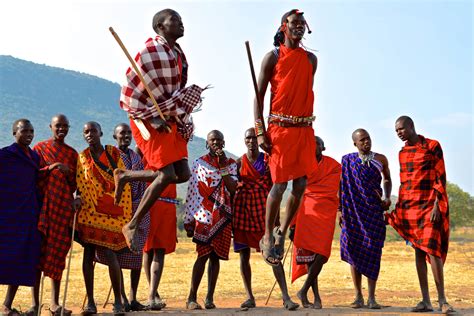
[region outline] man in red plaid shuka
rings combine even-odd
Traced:
[[[52,118],[50,126],[53,135],[51,139],[37,143],[33,148],[41,157],[45,164],[44,170],[49,169],[49,174],[40,183],[40,187],[44,196],[38,226],[42,234],[42,242],[40,260],[40,269],[47,277],[51,278],[52,298],[49,309],[52,314],[58,315],[62,312],[59,303],[59,293],[62,274],[65,267],[65,260],[71,245],[71,234],[69,230],[73,220],[74,212],[80,205],[80,197],[73,198],[73,194],[76,190],[76,172],[78,152],[64,142],[69,129],[69,122],[66,116],[59,114]],[[68,310],[64,310],[65,316],[72,313]],[[34,287],[39,290],[39,283]]]
[[[442,149],[438,141],[429,139],[417,134],[412,119],[407,116],[402,116],[395,122],[395,129],[398,136],[406,144],[399,153],[400,167],[400,185],[398,201],[395,210],[387,216],[389,222],[401,236],[415,248],[416,266],[423,299],[411,311],[424,312],[433,310],[429,294],[426,259],[430,262],[438,293],[438,300],[440,309],[444,314],[453,311],[453,307],[447,303],[444,288],[443,266],[448,252],[449,232],[449,211],[448,198],[446,190],[446,175]]]
[[[252,292],[251,283],[250,248],[253,248],[260,252],[259,241],[263,237],[265,230],[265,209],[268,195],[273,184],[271,178],[268,162],[268,156],[262,152],[259,151],[256,134],[254,128],[250,128],[245,133],[245,143],[248,150],[237,162],[240,178],[233,201],[234,214],[233,219],[234,251],[240,253],[240,267],[243,280],[247,295],[247,300],[241,304],[241,308],[252,308],[256,307],[255,299]],[[273,272],[281,290],[284,307],[292,310],[297,308],[298,304],[292,302],[288,292],[283,266],[280,262],[278,265],[273,267]]]
[[[131,181],[142,181],[151,182],[145,193],[137,210],[129,223],[124,226],[122,230],[128,245],[133,252],[139,251],[136,239],[136,233],[141,220],[149,210],[163,191],[169,184],[186,182],[190,176],[190,172],[187,160],[187,142],[192,135],[193,125],[190,115],[194,108],[200,104],[202,88],[195,85],[186,88],[188,66],[185,55],[176,41],[184,35],[184,27],[180,16],[175,10],[165,9],[155,14],[152,25],[157,35],[154,39],[148,39],[145,48],[134,58],[167,121],[161,119],[157,110],[136,73],[131,69],[127,69],[127,82],[122,88],[120,106],[129,114],[133,136],[145,159],[152,170],[136,171],[130,171],[118,169],[114,171],[115,189],[115,203],[119,203],[124,184]]]

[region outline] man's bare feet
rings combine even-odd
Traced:
[[[132,253],[138,254],[139,252],[139,250],[136,244],[135,239],[135,235],[136,229],[134,229],[130,228],[130,223],[126,223],[122,228],[122,232],[125,238],[126,243]]]
[[[114,199],[114,204],[117,205],[120,203],[123,189],[126,183],[123,176],[126,170],[118,169],[119,168],[115,169],[113,173],[114,177],[115,188]]]
[[[313,307],[311,308],[316,309],[322,309],[322,303],[320,297],[315,297],[313,304]]]
[[[304,308],[312,308],[313,306],[314,305],[310,303],[307,296],[307,293],[303,293],[301,289],[300,291],[298,291],[296,295],[300,300],[303,307]]]

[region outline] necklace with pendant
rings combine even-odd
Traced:
[[[360,154],[359,152],[359,157],[361,160],[361,164],[366,164],[364,165],[370,166],[370,160],[371,162],[374,158],[375,156],[375,153],[370,151],[368,154]]]

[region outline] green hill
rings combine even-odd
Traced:
[[[120,88],[119,84],[94,76],[87,74],[50,66],[38,64],[8,56],[0,56],[0,148],[13,143],[11,125],[16,119],[27,118],[32,122],[35,128],[35,142],[46,139],[50,137],[49,123],[52,116],[58,113],[63,113],[68,116],[71,126],[67,141],[72,146],[79,151],[85,148],[86,144],[82,137],[82,125],[88,121],[96,121],[101,124],[104,134],[102,141],[105,144],[115,144],[112,135],[114,126],[119,123],[128,121],[126,114],[119,106]],[[190,161],[206,153],[205,140],[195,136],[188,146]],[[178,193],[180,197],[184,197],[185,188],[181,186]]]

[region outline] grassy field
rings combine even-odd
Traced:
[[[408,307],[416,304],[420,298],[419,290],[415,267],[413,250],[400,241],[386,242],[383,254],[381,270],[377,290],[377,300],[384,305]],[[474,241],[463,238],[463,232],[452,237],[457,241],[451,242],[449,255],[445,267],[446,290],[449,302],[457,308],[474,308]],[[194,244],[187,239],[181,237],[176,252],[167,256],[165,262],[165,267],[160,288],[160,293],[167,303],[170,309],[184,309],[189,288],[192,267],[195,257]],[[349,266],[339,259],[339,243],[333,242],[332,256],[320,274],[319,285],[324,307],[347,306],[353,299],[353,292]],[[244,290],[240,275],[238,255],[231,251],[230,260],[222,263],[214,301],[218,307],[238,307],[245,298]],[[80,312],[85,292],[81,270],[82,248],[78,243],[74,247],[67,301],[67,306],[76,312]],[[263,306],[274,280],[270,267],[265,264],[259,253],[252,253],[253,287],[258,306]],[[107,268],[99,263],[95,271],[95,297],[100,311],[111,311],[111,304],[102,309],[110,286]],[[30,288],[20,287],[13,305],[17,309],[25,311],[30,305]],[[141,302],[146,303],[147,293],[147,282],[143,273],[137,297]],[[282,302],[278,286],[270,298],[269,306],[280,307]],[[50,284],[47,278],[44,283],[44,308],[48,308],[50,293]],[[198,295],[201,302],[205,298],[207,282],[204,276]],[[303,279],[298,279],[290,288],[291,295],[296,299],[295,294],[301,286]],[[434,306],[437,297],[433,279],[430,272],[430,291]],[[129,285],[129,273],[125,272],[125,278],[127,293]],[[6,286],[0,286],[0,296],[4,298]],[[285,267],[288,276],[289,264],[289,257]],[[364,279],[365,292],[367,287]]]

